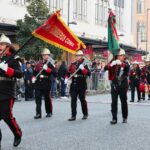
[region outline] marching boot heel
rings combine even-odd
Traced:
[[[72,117],[67,120],[69,121],[75,121],[76,119],[76,117]]]
[[[109,122],[111,123],[109,124],[115,125],[113,124],[117,124],[117,120],[113,120]]]
[[[41,118],[41,114],[36,114],[36,116],[34,116],[34,119],[40,119]]]

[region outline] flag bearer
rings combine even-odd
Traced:
[[[112,101],[111,105],[112,119],[110,122],[110,124],[117,124],[118,118],[117,119],[118,103],[118,97],[120,97],[121,103],[122,113],[123,123],[125,123],[127,122],[128,114],[127,94],[128,86],[128,81],[129,65],[126,61],[125,58],[125,51],[122,49],[121,48],[118,54],[117,54],[113,60],[109,62],[105,69],[109,71],[109,78],[111,81],[111,93]]]

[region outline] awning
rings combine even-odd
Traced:
[[[98,39],[93,39],[85,37],[78,37],[87,45],[92,45],[93,49],[96,49],[94,50],[98,49],[104,51],[104,50],[108,50],[107,41],[105,41]],[[147,51],[143,50],[137,50],[137,48],[132,46],[121,43],[120,46],[121,48],[125,50],[128,54],[133,54],[131,55],[138,54],[145,55],[149,54]]]
[[[3,23],[0,23],[0,34],[5,33],[3,34],[10,35],[15,35],[16,30],[20,29],[15,25]]]

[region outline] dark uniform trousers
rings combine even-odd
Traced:
[[[22,135],[22,134],[21,130],[14,117],[13,118],[12,110],[14,102],[14,100],[12,99],[8,100],[4,101],[6,102],[2,101],[4,102],[0,102],[0,106],[1,112],[5,112],[5,114],[1,113],[0,119],[3,119],[6,123],[13,133],[15,137],[21,137]],[[2,137],[0,137],[1,140]],[[1,132],[0,135],[1,136]]]
[[[85,94],[86,90],[79,89],[75,88],[77,89],[74,88],[74,89],[70,91],[71,97],[71,103],[72,117],[76,117],[77,112],[76,108],[77,110],[77,101],[78,95],[81,103],[81,104],[83,115],[84,115],[88,116],[88,112],[87,103],[85,99]]]
[[[45,105],[45,109],[47,114],[51,113],[52,115],[52,100],[50,95],[50,91],[48,90],[43,90],[39,89],[41,90],[36,89],[35,92],[36,107],[36,114],[40,114],[41,116],[41,110],[42,100],[42,96],[44,96]]]
[[[112,116],[114,120],[117,120],[118,104],[118,97],[120,97],[122,110],[122,117],[125,119],[127,119],[128,115],[128,111],[127,98],[127,90],[123,89],[116,89],[116,88],[112,82],[111,87],[111,95],[112,99],[111,108]]]
[[[138,99],[139,101],[141,99],[141,95],[139,87],[140,81],[134,82],[134,81],[130,83],[131,91],[131,100],[134,101],[135,93],[135,89],[137,89],[137,93]]]

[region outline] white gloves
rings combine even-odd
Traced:
[[[117,60],[112,61],[112,63],[110,65],[111,67],[115,65],[121,65],[123,63],[121,61],[117,59]]]
[[[117,65],[121,65],[123,63],[121,61],[117,59],[116,62]]]
[[[79,67],[82,71],[84,68],[83,64],[80,64]]]
[[[117,64],[115,60],[113,61],[112,61],[110,65],[111,67]]]
[[[68,78],[65,78],[64,83],[67,84],[68,82]]]
[[[44,64],[43,67],[44,70],[47,70],[48,67],[47,64]]]
[[[36,81],[36,77],[33,77],[32,79],[32,83],[35,83]]]
[[[6,64],[3,62],[0,63],[0,68],[5,71],[7,72],[8,66],[8,64]]]

